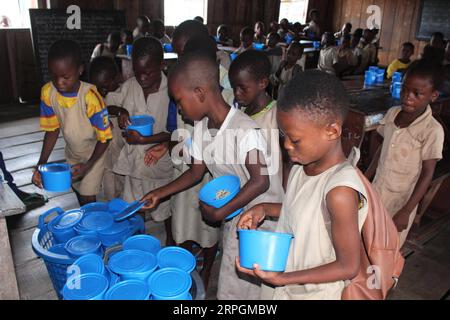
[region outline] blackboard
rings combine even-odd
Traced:
[[[422,0],[420,9],[416,35],[417,40],[429,40],[434,32],[442,32],[447,40],[450,38],[450,0]]]
[[[123,11],[111,11],[81,10],[81,28],[72,30],[67,28],[67,19],[72,15],[65,10],[53,9],[30,9],[30,20],[31,24],[33,45],[40,76],[41,84],[50,81],[47,62],[49,48],[54,41],[61,39],[69,39],[77,41],[80,45],[82,52],[83,63],[87,66],[93,51],[97,44],[105,42],[109,33],[123,29],[126,25],[125,15]]]

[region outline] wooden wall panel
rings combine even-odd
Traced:
[[[353,29],[367,27],[367,19],[369,15],[366,11],[368,6],[373,4],[379,6],[382,11],[382,23],[380,35],[380,44],[382,48],[379,52],[380,65],[386,65],[398,57],[402,42],[411,41],[417,47],[413,58],[417,58],[422,51],[427,42],[415,40],[416,27],[421,0],[334,0],[334,4],[332,12],[332,26],[334,31],[339,30],[345,22],[351,22],[353,25]]]

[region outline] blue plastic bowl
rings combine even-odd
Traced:
[[[115,222],[108,228],[97,232],[100,239],[104,247],[109,247],[120,244],[124,241],[129,237],[130,237],[133,232],[133,227],[128,220],[119,222]]]
[[[67,256],[69,255],[67,251],[65,249],[65,244],[58,244],[51,246],[48,250],[49,252],[54,253],[59,255],[63,255]]]
[[[68,252],[71,257],[76,258],[83,256],[83,255],[93,253],[102,256],[103,252],[100,239],[97,237],[89,235],[81,235],[73,238],[68,241],[65,246],[65,250]]]
[[[230,56],[231,61],[233,61],[237,58],[238,54],[236,53],[231,53]]]
[[[125,209],[129,204],[129,203],[121,199],[117,198],[115,198],[108,202],[108,211],[114,215],[115,214]],[[102,209],[101,211],[103,211]]]
[[[285,270],[287,260],[290,246],[293,236],[290,234],[253,230],[238,230],[239,238],[239,247],[240,263],[244,268],[253,269],[253,264],[258,264],[261,270],[267,271],[282,272]]]
[[[139,280],[146,281],[151,274],[155,271],[158,265],[156,257],[150,253],[138,250],[125,250],[117,253],[110,257],[108,265],[111,271],[119,275],[122,280],[132,280],[134,279]]]
[[[365,77],[364,84],[367,85],[374,85],[376,82],[376,73],[370,70],[369,70],[365,72]]]
[[[43,188],[48,191],[53,192],[64,192],[70,190],[71,186],[72,179],[71,172],[71,168],[69,164],[61,163],[54,163],[48,164],[40,165],[38,169],[41,175]]]
[[[133,45],[126,45],[126,49],[128,57],[129,56],[133,55],[132,54]]]
[[[141,115],[137,116],[131,116],[130,119],[131,125],[127,126],[127,130],[132,130],[137,131],[140,135],[145,137],[152,136],[153,134],[153,129],[154,119],[152,116],[144,115]]]
[[[93,202],[80,207],[80,210],[82,210],[86,212],[103,211],[109,211],[109,207],[108,203],[104,202]]]
[[[173,48],[171,44],[164,44],[163,46],[165,54],[166,53],[170,53],[174,52]]]
[[[152,295],[152,300],[189,300],[190,296],[189,291],[192,285],[192,279],[189,273],[179,269],[175,268],[165,268],[157,271],[152,274],[148,280],[150,291]]]
[[[49,231],[53,234],[54,238],[57,243],[64,243],[68,241],[74,237],[78,235],[74,228],[84,216],[83,211],[77,209],[73,209],[75,210],[70,210],[63,213],[55,217],[48,223],[48,227]]]
[[[264,50],[265,46],[264,44],[260,43],[253,43],[253,48],[256,50],[260,51]]]
[[[216,208],[221,208],[234,198],[238,194],[240,190],[240,182],[239,178],[235,176],[230,175],[228,176],[222,176],[212,180],[206,184],[200,189],[199,194],[199,200],[207,204]],[[237,210],[228,216],[227,216],[225,220],[231,219],[237,215],[242,212],[243,208]],[[220,191],[227,191],[229,194],[225,197],[218,199],[217,196]]]
[[[88,235],[98,237],[98,235],[96,231],[94,230],[89,230],[85,228],[79,224],[75,226],[74,229],[76,231],[77,235]]]
[[[313,46],[315,49],[319,49],[321,44],[321,42],[319,41],[313,41]]]
[[[393,83],[398,82],[402,82],[403,74],[400,72],[394,72],[393,76],[392,77],[392,81]]]
[[[103,261],[101,257],[95,254],[86,254],[77,259],[72,265],[78,267],[79,269],[80,274],[94,273],[101,274],[105,275],[108,279],[109,276],[105,268]]]
[[[103,300],[105,292],[108,290],[108,280],[105,276],[101,274],[88,273],[86,274],[82,274],[73,278],[69,278],[67,282],[64,286],[62,292],[64,300]]]
[[[106,266],[105,267],[109,275],[109,288],[110,288],[121,281],[119,276],[113,272]]]
[[[133,227],[133,234],[137,233],[141,233],[141,234],[145,233],[145,223],[143,219],[140,215],[135,215],[128,219],[128,220],[131,224]]]
[[[113,225],[114,221],[114,216],[106,211],[93,211],[84,215],[83,219],[79,223],[80,227],[86,230],[98,232],[109,228]]]
[[[148,252],[156,256],[161,249],[161,245],[159,240],[156,238],[152,236],[148,235],[136,235],[126,239],[123,243],[123,250],[139,250]]]
[[[384,83],[384,79],[385,69],[381,69],[379,67],[376,74],[376,83]]]
[[[164,268],[176,268],[184,271],[190,273],[195,269],[196,265],[196,260],[194,256],[187,250],[183,248],[174,246],[170,246],[162,249],[158,252],[157,257],[158,265],[161,269]]]
[[[106,292],[105,296],[105,300],[148,300],[150,296],[150,291],[147,284],[145,282],[138,280],[127,280],[118,283],[113,286]]]

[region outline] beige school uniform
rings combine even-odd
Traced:
[[[266,154],[266,142],[255,121],[236,108],[231,108],[219,131],[207,129],[208,119],[206,118],[196,124],[194,128],[193,147],[193,157],[204,162],[214,178],[226,175],[234,175],[240,178],[241,187],[247,183],[250,177],[245,165],[245,159],[248,152],[256,149]],[[221,300],[236,299],[258,299],[260,294],[260,282],[254,278],[237,273],[235,267],[235,259],[238,255],[238,241],[236,227],[239,215],[230,221],[224,222],[222,243],[223,253],[220,269],[217,298]],[[270,176],[270,185],[269,190],[252,200],[243,210],[250,208],[257,204],[264,202],[281,202],[283,191],[281,183],[276,175]]]
[[[65,155],[67,162],[72,165],[82,163],[86,163],[92,155],[98,141],[96,132],[89,120],[87,113],[87,104],[86,97],[89,91],[95,91],[96,97],[100,97],[93,85],[81,81],[75,104],[70,107],[64,107],[59,103],[57,90],[51,82],[49,85],[49,101],[55,114],[65,141],[66,142]],[[104,170],[106,153],[104,153],[87,173],[80,181],[74,183],[72,186],[80,195],[87,196],[97,195],[100,191]]]
[[[172,196],[170,200],[172,219],[172,232],[174,240],[178,244],[188,241],[194,241],[203,248],[209,248],[218,243],[220,234],[220,229],[216,227],[211,227],[203,221],[199,207],[199,201],[198,197],[199,191],[206,183],[210,181],[210,175],[208,172],[199,184],[189,189]],[[174,164],[174,174],[173,181],[189,169],[188,163],[190,163],[190,155],[189,148],[185,145],[185,141],[192,136],[193,130],[193,126],[183,121],[181,116],[178,113],[177,124],[177,130],[173,138],[180,142],[179,148],[174,148],[174,152],[178,152],[182,148],[184,157],[178,160],[176,155],[172,154],[172,160]],[[181,130],[185,130],[185,136],[177,135]]]
[[[134,145],[124,144],[114,168],[114,172],[125,176],[123,195],[124,201],[131,201],[140,200],[146,193],[169,183],[173,177],[173,168],[169,154],[167,153],[154,165],[150,166],[146,166],[144,162],[145,153],[152,145]],[[162,73],[162,79],[159,90],[145,98],[141,87],[134,76],[122,84],[120,91],[123,96],[123,107],[128,110],[130,116],[137,115],[151,115],[154,119],[153,134],[167,132],[166,128],[168,112],[169,98],[167,88],[167,77]],[[152,218],[156,221],[162,221],[170,217],[170,202],[166,201],[161,203],[158,207],[150,212]]]
[[[292,168],[288,181],[288,185],[276,232],[289,233],[294,235],[291,244],[285,272],[291,272],[310,269],[336,261],[336,253],[332,242],[330,214],[327,209],[326,198],[327,194],[336,187],[345,186],[353,189],[363,196],[360,202],[364,204],[358,212],[358,226],[360,232],[367,215],[368,208],[363,199],[367,198],[365,189],[353,166],[349,161],[337,165],[316,176],[307,176],[302,166],[297,165]],[[330,283],[293,285],[284,286],[273,289],[267,286],[263,286],[261,298],[266,299],[289,300],[340,300],[345,284],[344,280]]]
[[[110,116],[110,120],[112,124],[112,130],[113,138],[108,147],[105,164],[105,169],[103,181],[103,187],[106,200],[110,200],[116,198],[120,198],[122,195],[124,184],[124,176],[114,173],[113,168],[119,157],[120,152],[125,144],[125,140],[122,136],[122,132],[119,126],[117,117]],[[120,93],[120,88],[115,92],[111,92],[106,95],[105,102],[107,106],[122,106],[124,102],[120,99],[124,96]]]
[[[301,70],[302,70],[301,60],[299,60],[294,67],[293,67],[289,69],[283,68],[281,73],[279,77],[275,76],[276,80],[277,81],[274,82],[279,83],[278,93],[278,97],[281,95],[287,83],[293,78],[295,74],[294,72],[295,66],[298,66],[300,71]]]
[[[335,72],[334,65],[338,63],[339,61],[338,52],[336,47],[333,46],[322,49],[320,52],[318,64],[318,70],[323,71],[333,75],[335,75]]]
[[[390,109],[380,124],[377,130],[380,135],[384,137],[381,153],[376,174],[373,183],[374,187],[378,191],[386,209],[392,217],[404,206],[411,196],[421,173],[423,161],[434,159],[441,160],[444,140],[444,132],[442,127],[439,123],[432,115],[431,107],[429,105],[424,114],[419,117],[409,126],[405,128],[399,128],[395,125],[394,121],[402,107],[395,107]],[[405,240],[415,218],[417,207],[411,213],[407,229],[400,233],[400,247],[404,244]]]

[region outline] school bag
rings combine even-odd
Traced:
[[[360,261],[360,269],[357,276],[348,282],[342,294],[342,300],[384,300],[390,290],[396,286],[399,277],[404,267],[404,259],[400,252],[398,231],[392,219],[385,208],[378,194],[362,172],[354,166],[366,190],[367,197],[368,213],[361,232]]]

